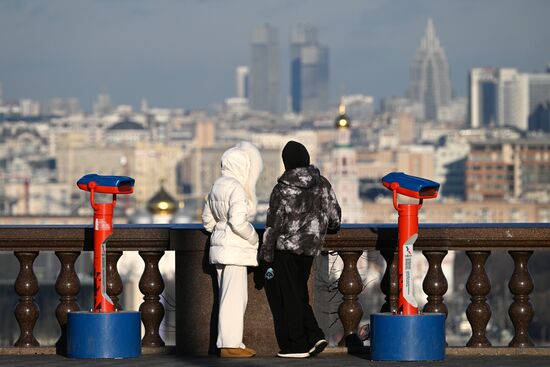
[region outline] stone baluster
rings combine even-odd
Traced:
[[[485,263],[491,251],[465,251],[472,264],[472,268],[466,286],[467,291],[471,296],[471,302],[467,308],[466,314],[472,329],[472,335],[470,339],[467,343],[467,347],[488,347],[492,345],[486,336],[486,328],[491,316],[491,310],[486,301],[486,297],[489,293],[491,289],[490,281],[485,270]]]
[[[382,250],[381,253],[386,262],[386,269],[382,279],[380,287],[384,295],[385,293],[385,302],[381,308],[381,312],[386,312],[397,313],[398,307],[398,251],[393,249],[391,250]]]
[[[116,310],[124,310],[119,301],[119,297],[123,290],[123,285],[122,280],[118,271],[117,264],[118,261],[122,255],[122,251],[112,251],[108,250],[106,257],[106,285],[107,293],[113,302]]]
[[[448,311],[446,306],[443,301],[445,292],[447,292],[448,284],[441,265],[444,258],[447,254],[447,251],[437,250],[439,251],[422,251],[427,260],[429,265],[428,270],[423,282],[423,290],[427,295],[427,302],[423,308],[423,312],[428,313],[444,313],[447,318]]]
[[[58,251],[54,252],[60,261],[60,270],[55,285],[56,291],[60,297],[60,301],[56,309],[56,317],[61,329],[61,335],[57,342],[56,341],[57,352],[64,355],[66,352],[66,334],[67,316],[68,312],[80,311],[80,307],[77,301],[77,296],[80,290],[80,281],[74,267],[76,260],[81,252]]]
[[[515,334],[509,345],[511,347],[533,347],[534,345],[528,334],[528,327],[534,316],[534,311],[529,299],[529,294],[534,290],[534,285],[528,269],[528,260],[534,251],[508,251],[514,261],[514,271],[509,283],[509,288],[513,296],[513,302],[510,306],[508,312],[515,329]]]
[[[15,308],[15,316],[20,328],[20,336],[14,345],[17,347],[35,347],[40,345],[33,334],[33,330],[39,315],[39,308],[34,299],[39,289],[38,281],[33,270],[33,263],[39,253],[38,251],[20,252],[14,252],[20,264],[20,268],[18,276],[15,283],[15,291],[20,297],[19,301]]]
[[[362,256],[362,251],[342,251],[338,253],[343,261],[343,269],[338,284],[338,288],[343,297],[343,301],[339,306],[338,313],[344,329],[344,334],[342,339],[339,344],[349,346],[362,345],[357,334],[359,323],[363,314],[363,310],[361,305],[358,301],[358,296],[363,289],[362,280],[357,268],[357,260]]]
[[[158,265],[159,261],[164,254],[163,252],[145,251],[140,251],[139,254],[144,260],[145,266],[143,274],[139,282],[139,288],[143,295],[144,302],[140,306],[141,317],[145,328],[145,332],[142,341],[142,346],[147,347],[163,347],[165,344],[160,336],[159,329],[165,313],[164,307],[160,302],[160,295],[164,289],[164,283]]]

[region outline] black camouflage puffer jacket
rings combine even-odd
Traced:
[[[341,210],[333,190],[328,180],[322,176],[316,167],[311,166],[296,168],[285,172],[279,179],[271,194],[263,242],[259,252],[259,259],[268,262],[272,262],[274,257],[274,250],[284,250],[299,254],[314,256],[319,254],[327,229],[334,231],[339,229],[341,218]]]

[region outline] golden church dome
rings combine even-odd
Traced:
[[[350,128],[350,124],[351,122],[350,118],[346,115],[346,109],[344,103],[340,103],[339,106],[339,114],[337,118],[335,120],[335,124],[337,128]]]
[[[178,202],[161,186],[158,192],[149,199],[147,203],[147,210],[153,214],[173,214],[178,208]]]

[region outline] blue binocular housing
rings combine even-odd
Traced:
[[[402,172],[392,172],[383,177],[382,180],[383,185],[392,191],[395,191],[399,194],[418,199],[424,199],[435,198],[437,197],[440,184],[434,181],[406,174]]]
[[[124,194],[129,194],[133,192],[135,180],[133,178],[126,176],[115,176],[92,174],[87,174],[79,179],[77,182],[77,186],[84,191],[89,191],[93,190],[99,193]]]

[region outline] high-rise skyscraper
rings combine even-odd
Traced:
[[[497,90],[498,78],[496,69],[492,68],[475,68],[470,70],[469,79],[469,119],[471,128],[478,128],[490,126],[496,126],[497,116]]]
[[[279,105],[279,60],[278,37],[276,28],[268,24],[266,24],[256,28],[253,33],[251,69],[250,72],[250,103],[253,110],[266,111],[277,114]]]
[[[547,73],[528,74],[529,102],[529,130],[533,130],[550,132],[550,62],[547,68]]]
[[[109,113],[112,111],[112,107],[110,97],[107,93],[102,91],[98,96],[96,101],[94,102],[93,106],[93,110],[95,115],[104,115]]]
[[[249,98],[249,68],[246,66],[240,66],[236,68],[236,98]]]
[[[469,86],[470,93],[469,97],[470,109],[470,123],[471,127],[475,128],[495,126],[513,126],[523,130],[528,130],[528,124],[527,126],[529,106],[528,74],[523,74],[512,68],[502,68],[498,69],[490,68],[475,68],[470,71]]]
[[[528,79],[527,74],[520,73],[517,69],[509,68],[499,68],[498,89],[497,118],[498,126],[514,126],[521,130],[528,130],[528,102],[529,98],[528,91]]]
[[[301,52],[302,48],[308,45],[312,45],[317,44],[317,31],[314,27],[309,25],[300,24],[292,28],[290,39],[290,87],[291,109],[293,112],[298,113],[302,111],[301,96],[302,85],[301,72]]]
[[[411,82],[409,96],[412,100],[421,103],[424,107],[424,118],[427,120],[436,120],[438,117],[438,109],[442,106],[448,105],[452,98],[449,66],[445,52],[441,45],[435,31],[435,27],[431,18],[429,18],[424,36],[416,53],[411,69]]]
[[[292,28],[291,35],[290,58],[291,58],[290,69],[290,86],[291,108],[294,113],[306,112],[314,112],[323,111],[327,109],[329,101],[329,49],[325,46],[321,46],[318,42],[317,29],[310,25],[300,24]]]

